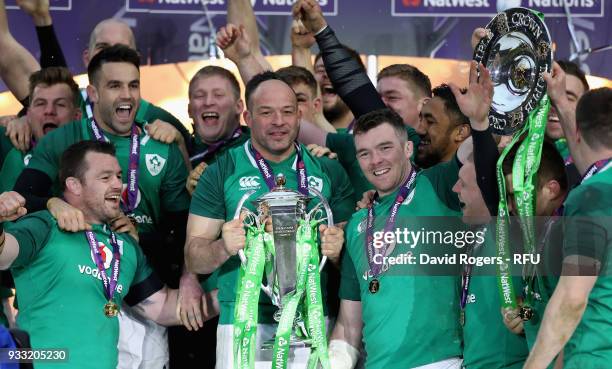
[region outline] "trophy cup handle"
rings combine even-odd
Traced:
[[[321,221],[327,220],[328,226],[334,226],[333,214],[330,206],[325,197],[317,190],[315,188],[309,187],[308,189],[310,194],[318,198],[320,202],[306,215],[306,219],[309,220],[316,216],[316,215],[322,211],[326,212],[325,213],[325,218],[318,219]],[[323,256],[320,263],[319,268],[319,272],[322,271],[327,261],[327,257]]]
[[[259,220],[257,216],[253,212],[243,207],[244,203],[257,191],[255,190],[250,190],[244,194],[237,205],[233,219],[239,219],[241,212],[243,211],[247,212],[247,217],[250,219],[254,219],[254,223],[259,227]],[[239,250],[238,254],[241,260],[242,266],[246,265],[247,261],[246,255],[243,250]]]

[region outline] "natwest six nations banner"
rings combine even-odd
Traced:
[[[596,0],[325,0],[318,0],[328,20],[342,42],[364,54],[422,56],[470,60],[472,55],[469,41],[473,28],[485,26],[495,14],[509,7],[524,6],[543,12],[555,49],[555,58],[566,59],[577,50],[612,44],[612,1]],[[226,23],[227,0],[50,0],[54,25],[70,67],[75,74],[84,72],[81,55],[87,44],[91,30],[102,19],[113,17],[125,21],[133,28],[144,63],[159,64],[208,58],[214,50],[212,34]],[[267,54],[290,54],[291,7],[296,0],[251,0],[258,19],[262,47]],[[38,57],[39,48],[32,20],[16,6],[15,0],[6,0],[10,30],[16,39]],[[584,55],[579,59],[583,68],[589,73],[612,78],[612,63],[608,62],[612,52],[603,52],[598,54]],[[573,35],[569,31],[570,18]]]

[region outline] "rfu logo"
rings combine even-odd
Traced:
[[[152,176],[157,176],[162,170],[166,162],[166,159],[157,154],[146,154],[145,157],[146,165],[149,172]]]
[[[239,178],[239,186],[243,189],[251,189],[258,188],[260,187],[259,178],[256,176],[248,176],[244,177]]]

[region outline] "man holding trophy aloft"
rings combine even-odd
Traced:
[[[311,156],[306,148],[296,143],[300,120],[295,92],[272,72],[266,72],[253,78],[246,86],[247,111],[244,118],[252,133],[251,139],[241,146],[227,152],[205,171],[193,195],[187,231],[186,255],[188,268],[196,273],[210,273],[219,267],[220,323],[217,332],[217,368],[255,368],[260,363],[273,361],[276,367],[305,368],[310,355],[310,366],[318,362],[328,368],[324,305],[321,300],[325,284],[325,274],[319,276],[319,259],[328,259],[338,265],[344,239],[342,229],[332,225],[332,219],[341,224],[350,218],[353,208],[351,187],[346,174],[336,161]],[[268,282],[260,289],[262,278]]]

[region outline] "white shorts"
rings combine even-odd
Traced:
[[[413,368],[414,369],[462,369],[462,359],[457,357],[458,358],[453,358],[447,359],[426,365]]]
[[[165,327],[161,326],[150,320],[145,319],[133,312],[131,308],[124,304],[118,317],[119,321],[118,364],[117,369],[169,369],[169,357],[167,331]]]

